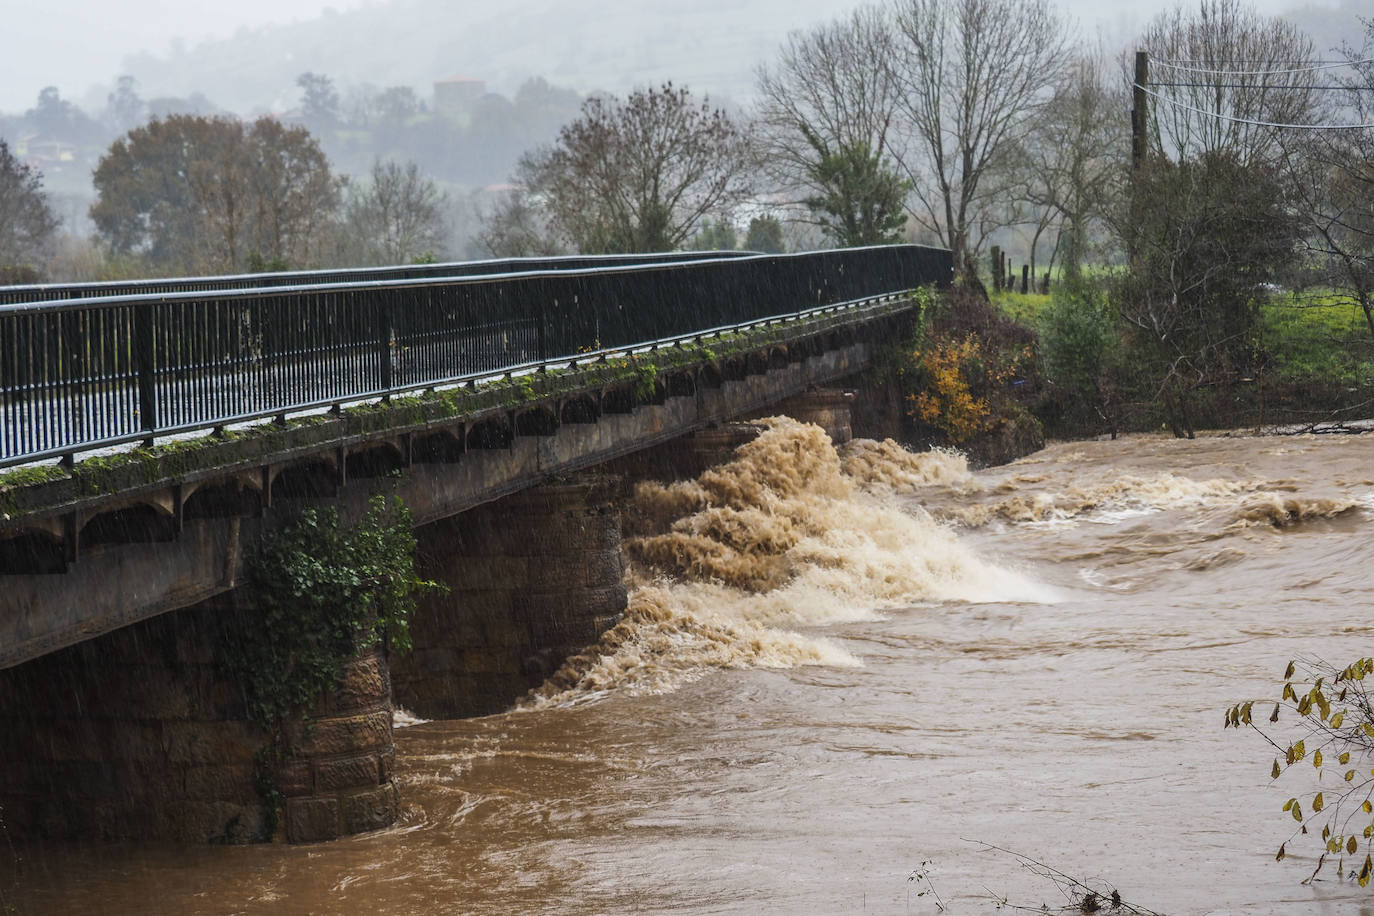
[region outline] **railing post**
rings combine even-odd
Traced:
[[[549,354],[547,344],[547,327],[546,290],[539,289],[537,332],[537,360],[542,363],[548,359]]]
[[[381,293],[378,319],[379,337],[379,352],[380,386],[384,390],[383,400],[389,400],[390,391],[393,387],[393,364],[392,343],[394,331],[393,324],[393,311],[390,290]]]
[[[133,306],[134,314],[134,347],[138,385],[138,409],[142,429],[149,434],[144,441],[145,447],[150,447],[158,424],[155,375],[156,367],[156,353],[152,305],[147,303],[140,303]]]

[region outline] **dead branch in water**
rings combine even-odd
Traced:
[[[1095,886],[1020,853],[982,841],[972,841],[988,849],[1012,856],[1021,866],[1037,877],[1053,884],[1067,900],[1063,906],[1053,909],[1043,903],[1038,906],[1021,905],[1009,902],[1006,896],[994,896],[998,909],[1005,908],[1025,912],[1073,914],[1078,913],[1127,914],[1131,916],[1164,916],[1160,913],[1131,903],[1123,899],[1118,889],[1105,882],[1098,882]]]

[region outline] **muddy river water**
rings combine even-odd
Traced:
[[[1271,781],[1272,751],[1254,731],[1222,730],[1224,708],[1242,698],[1276,697],[1285,664],[1296,656],[1345,663],[1374,649],[1374,436],[1147,438],[1057,444],[1014,464],[972,474],[955,454],[909,455],[886,445],[859,441],[836,452],[816,428],[780,420],[730,464],[690,484],[642,488],[626,518],[633,588],[628,618],[512,713],[467,721],[419,721],[398,712],[397,771],[406,813],[395,828],[331,843],[300,847],[12,846],[0,836],[0,912],[37,913],[876,913],[995,912],[998,902],[1059,908],[1067,898],[1005,849],[1086,881],[1108,882],[1141,908],[1176,913],[1374,913],[1374,891],[1338,881],[1331,865],[1307,886],[1320,844],[1296,838],[1282,863],[1273,854],[1296,825],[1279,810],[1286,797],[1315,790],[1315,770],[1299,768]]]

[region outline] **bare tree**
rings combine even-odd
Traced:
[[[667,84],[659,88],[633,92],[623,101],[613,97],[595,97],[585,101],[579,118],[563,127],[555,144],[526,154],[518,165],[516,179],[526,197],[522,205],[542,209],[555,235],[580,252],[595,253],[673,250],[690,238],[708,214],[727,213],[752,192],[748,179],[752,159],[749,141],[723,111],[695,101],[688,90]]]
[[[899,174],[892,145],[899,136],[895,123],[899,107],[899,93],[891,66],[896,47],[891,23],[882,8],[866,7],[808,32],[793,32],[782,47],[777,64],[757,71],[761,99],[757,119],[764,169],[775,184],[839,245],[860,245],[891,241],[902,226],[906,187]]]
[[[41,174],[16,158],[5,141],[0,138],[0,277],[10,268],[36,268],[47,260],[58,223],[42,190]]]
[[[1129,143],[1126,121],[1121,115],[1127,104],[1124,92],[1110,80],[1103,55],[1088,53],[1075,58],[1038,122],[1017,148],[1016,174],[1020,177],[1016,196],[1030,206],[1035,216],[1030,256],[1032,272],[1036,271],[1036,248],[1041,235],[1057,225],[1058,239],[1049,266],[1062,253],[1066,270],[1076,272],[1087,247],[1089,226],[1106,212],[1121,189]]]
[[[1150,64],[1147,130],[1153,149],[1177,162],[1215,151],[1229,151],[1243,164],[1261,161],[1273,163],[1279,152],[1278,141],[1283,129],[1268,125],[1310,123],[1322,114],[1321,92],[1312,76],[1313,42],[1288,20],[1264,16],[1239,0],[1203,0],[1196,6],[1179,6],[1156,17],[1140,39],[1140,47],[1149,53]]]
[[[415,162],[377,161],[373,164],[369,182],[353,187],[345,207],[345,218],[350,236],[359,250],[361,264],[409,264],[414,258],[443,250],[447,236],[443,214],[447,197],[430,178],[421,173]]]
[[[492,256],[502,258],[527,257],[549,257],[568,253],[568,249],[555,238],[545,213],[532,201],[524,188],[516,187],[509,190],[493,207],[481,215],[482,227],[477,236],[477,244]]]
[[[1374,129],[1366,127],[1313,131],[1288,131],[1278,139],[1296,203],[1307,224],[1307,245],[1317,284],[1327,293],[1335,292],[1360,308],[1370,333],[1374,338]],[[1368,40],[1361,51],[1346,46],[1343,53],[1351,65],[1345,76],[1338,76],[1333,84],[1338,102],[1329,115],[1345,124],[1374,124],[1374,64],[1368,63],[1374,44],[1374,20],[1368,24]]]
[[[954,253],[957,270],[969,271],[984,234],[998,222],[994,212],[1007,198],[1005,182],[995,166],[1006,157],[1007,148],[1026,134],[1058,84],[1069,57],[1066,28],[1045,0],[895,0],[894,13],[899,39],[895,62],[903,113],[913,137],[902,161],[914,188],[913,218],[936,234]]]
[[[317,263],[321,237],[330,222],[336,218],[341,199],[340,181],[332,174],[328,160],[315,138],[302,126],[285,126],[274,118],[264,117],[255,121],[247,131],[253,204],[252,246],[261,257],[293,265],[308,266]]]

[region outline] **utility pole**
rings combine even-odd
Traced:
[[[1136,248],[1134,223],[1138,213],[1135,183],[1144,164],[1148,137],[1147,116],[1148,51],[1138,50],[1135,57],[1135,67],[1132,97],[1133,108],[1131,112],[1132,130],[1131,189],[1132,230],[1127,237],[1127,249],[1128,261],[1133,271],[1140,265]]]
[[[1132,128],[1132,170],[1138,171],[1144,160],[1147,141],[1147,126],[1146,117],[1148,73],[1149,65],[1147,51],[1136,51],[1133,91]]]

